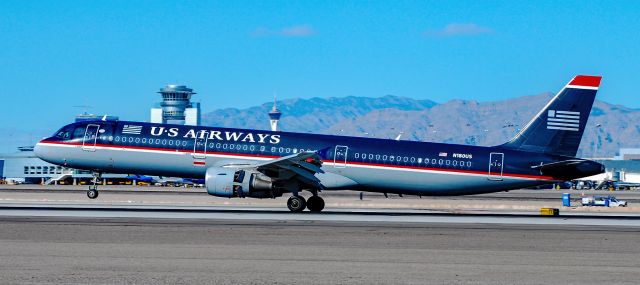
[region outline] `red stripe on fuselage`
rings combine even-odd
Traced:
[[[467,170],[447,169],[423,167],[410,166],[392,165],[375,163],[357,162],[348,161],[346,165],[351,165],[374,166],[395,169],[428,170],[429,171],[446,172],[483,175],[488,175],[488,172],[481,171]],[[147,150],[160,151],[170,153],[180,152],[181,153],[195,153],[191,150],[182,150],[150,147],[134,146],[112,145],[96,144],[95,147],[105,147],[115,149]],[[219,155],[230,155],[251,158],[280,158],[280,156],[253,154],[248,154],[224,152],[208,152],[207,150],[206,154]],[[502,176],[517,178],[523,178],[545,180],[559,180],[549,176],[540,176],[524,174],[519,174],[503,173]],[[62,145],[83,146],[83,143],[70,142],[48,141],[41,141],[41,143]],[[322,162],[330,163],[334,163],[334,160],[322,160]],[[205,154],[205,151],[197,151],[196,154]],[[344,163],[335,163],[339,165]]]

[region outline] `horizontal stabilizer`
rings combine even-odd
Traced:
[[[538,169],[541,175],[554,177],[559,180],[566,180],[572,177],[585,177],[595,175],[604,172],[604,166],[601,164],[590,160],[574,159],[551,163],[531,166],[534,169]]]

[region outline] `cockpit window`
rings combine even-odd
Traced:
[[[86,131],[86,126],[77,126],[75,130],[73,136],[74,139],[83,139]]]
[[[70,126],[66,126],[58,130],[54,135],[54,137],[64,140],[67,140],[71,138],[73,128]]]
[[[69,139],[70,137],[70,133],[68,131],[62,130],[57,133],[56,137],[63,139]]]

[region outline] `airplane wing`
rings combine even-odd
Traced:
[[[303,152],[291,155],[268,161],[253,166],[251,167],[275,180],[288,180],[295,179],[301,182],[317,189],[322,189],[324,188],[317,177],[313,174],[325,172],[321,168],[321,157],[315,152]]]

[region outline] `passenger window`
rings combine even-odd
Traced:
[[[443,159],[439,159],[438,162],[439,165],[442,165],[443,163]]]
[[[355,153],[354,157],[357,159],[358,157],[359,159],[359,153]]]

